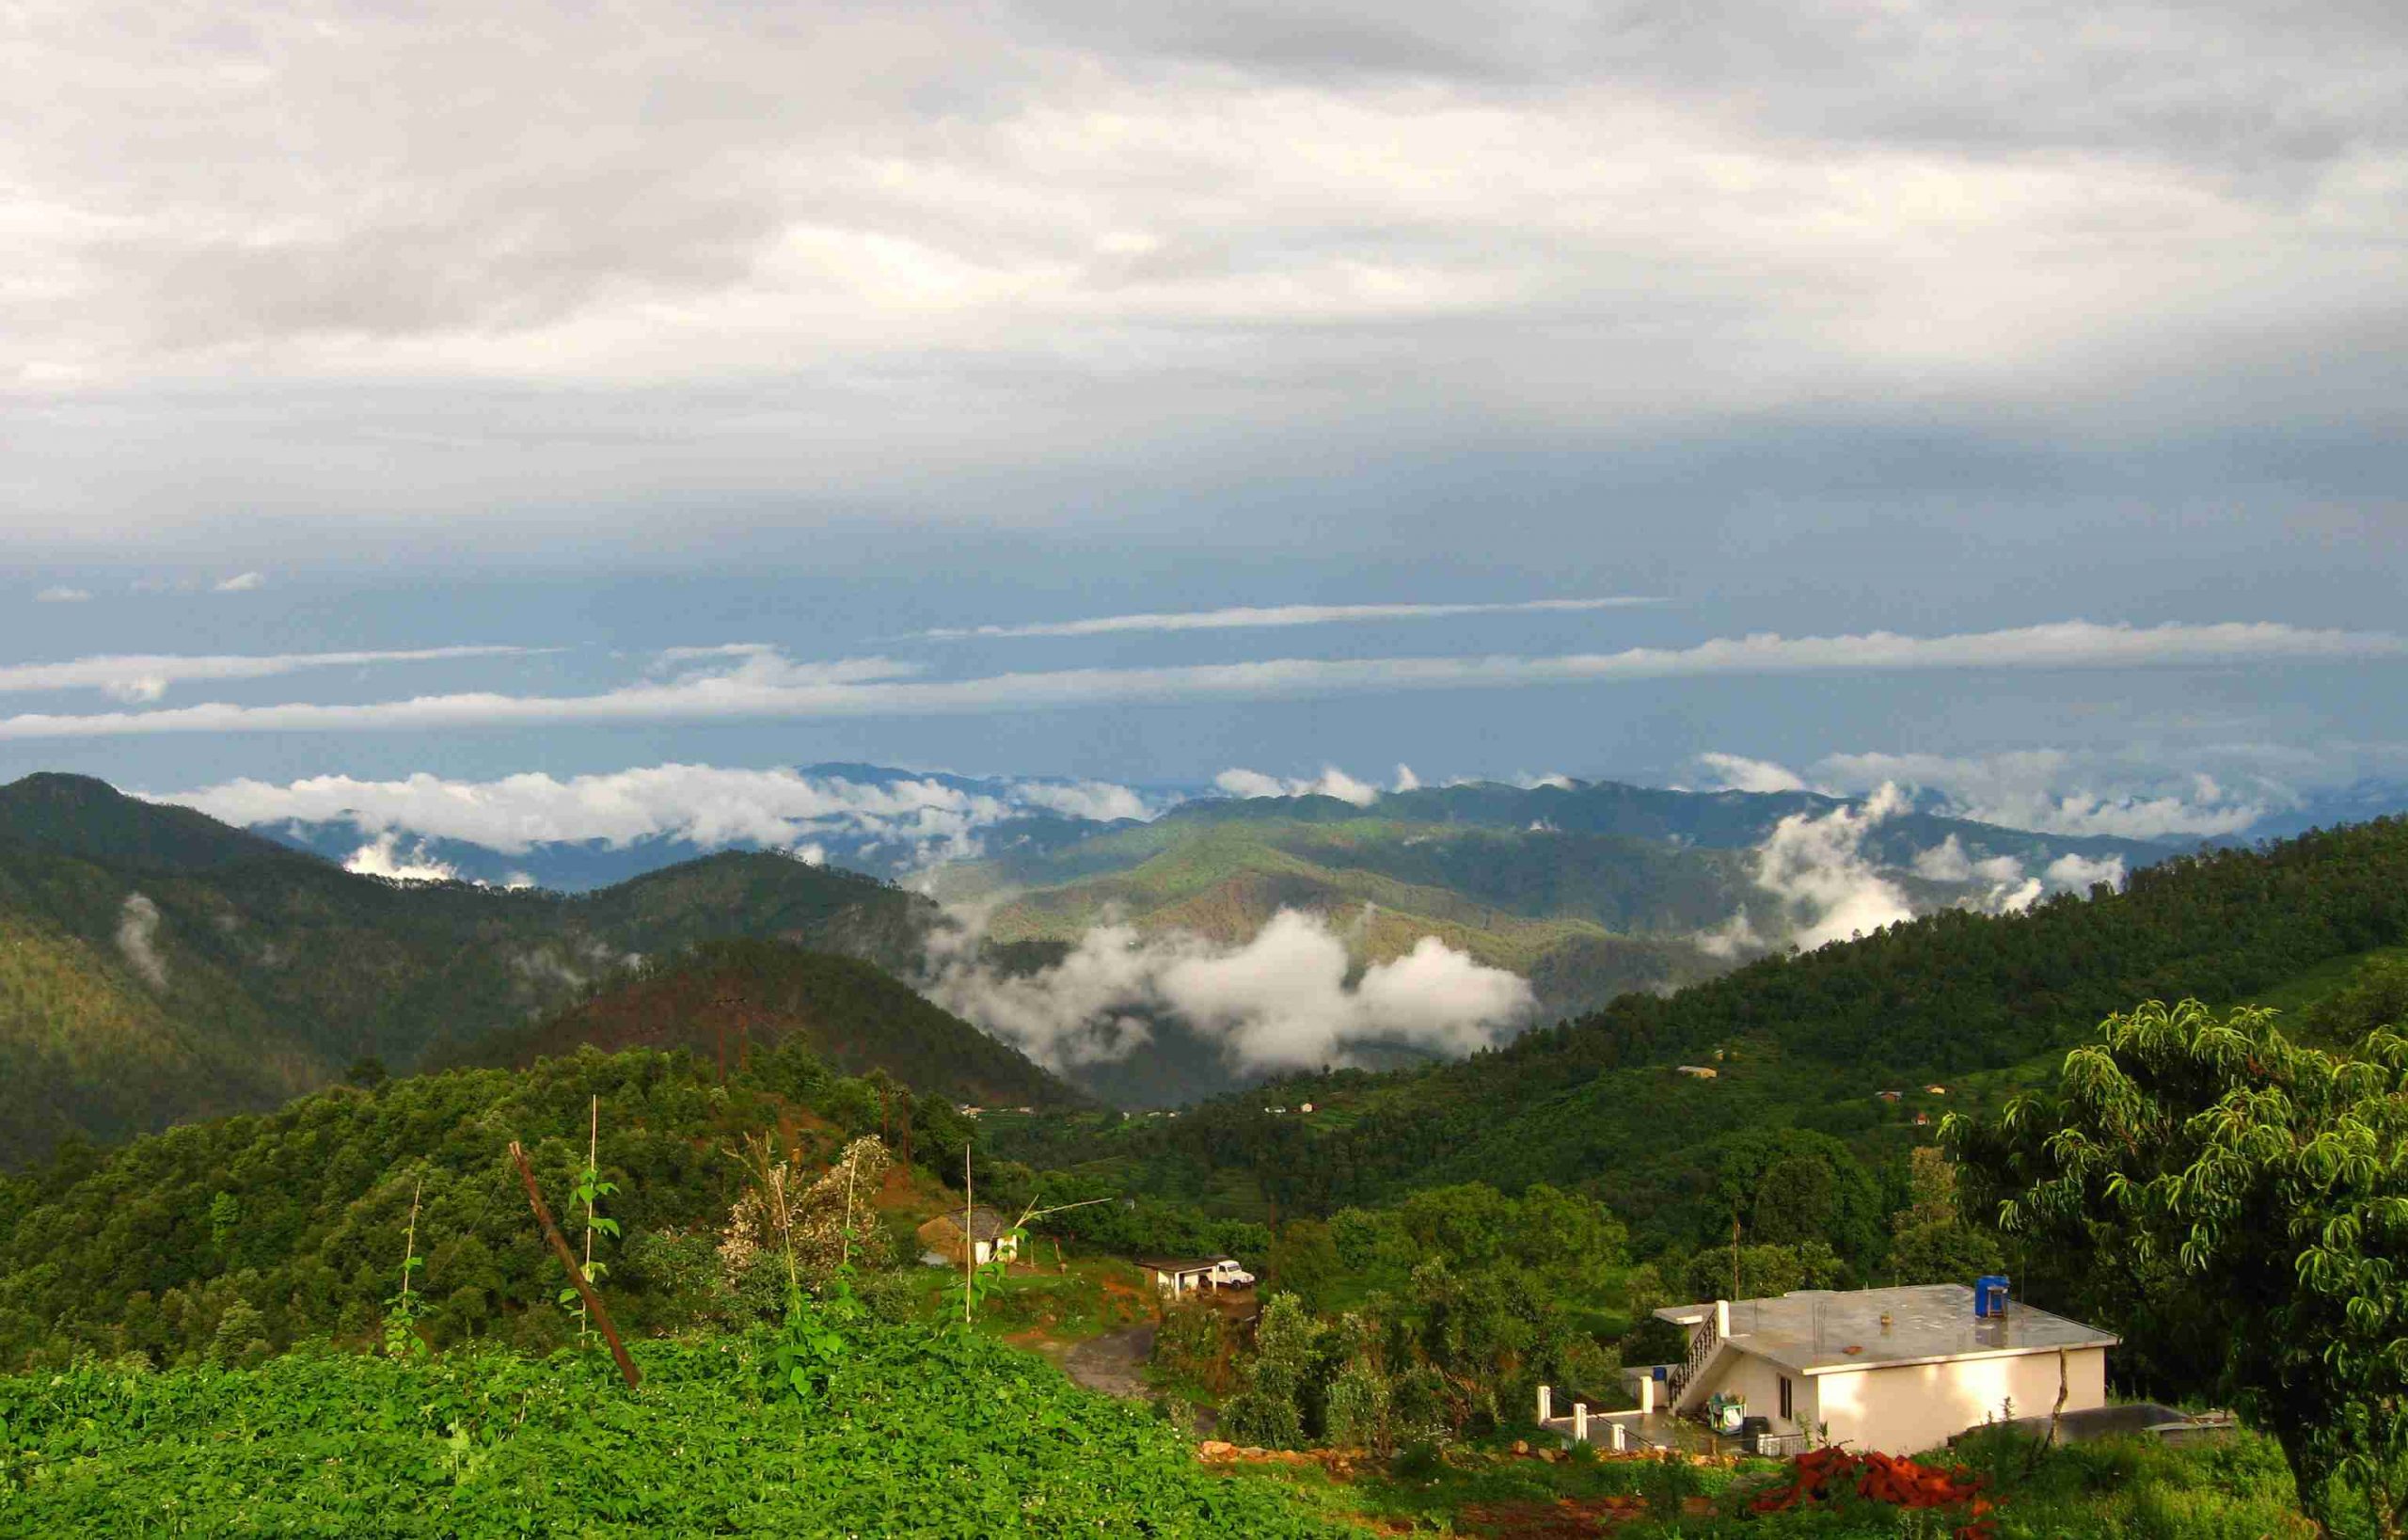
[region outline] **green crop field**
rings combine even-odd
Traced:
[[[408,1362],[321,1351],[296,1353],[254,1369],[132,1373],[109,1365],[0,1379],[0,1532],[9,1535],[429,1537],[772,1535],[1109,1535],[1307,1537],[1347,1532],[1275,1484],[1208,1473],[1157,1413],[1077,1389],[1038,1358],[976,1338],[900,1327],[859,1331],[817,1404],[764,1392],[765,1338],[731,1337],[640,1343],[644,1382],[629,1392],[599,1352],[531,1358],[473,1351]]]

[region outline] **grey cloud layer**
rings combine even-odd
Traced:
[[[901,716],[992,712],[1173,700],[1292,698],[1366,691],[1591,683],[1663,678],[1949,670],[2158,668],[2235,663],[2337,663],[2408,657],[2408,639],[2392,633],[2307,628],[2274,623],[2170,624],[2145,628],[2074,621],[1993,631],[1922,638],[1881,632],[1849,636],[1717,638],[1684,648],[1633,648],[1611,654],[1470,658],[1290,659],[1220,664],[1019,673],[966,679],[919,679],[916,666],[879,659],[802,663],[754,653],[730,670],[704,669],[585,696],[520,696],[478,692],[356,704],[200,705],[146,711],[78,715],[30,713],[0,718],[0,739],[98,738],[163,733],[409,729],[721,719]]]
[[[1173,452],[1209,431],[1314,442],[1334,422],[1398,447],[1442,424],[1538,434],[1827,403],[2010,404],[2091,430],[2102,420],[2258,421],[2270,391],[2312,415],[2396,417],[2408,60],[2397,8],[2014,4],[1526,4],[1455,9],[1343,3],[1131,8],[1065,0],[981,8],[518,7],[35,2],[14,11],[0,83],[0,223],[12,255],[0,304],[0,389],[24,408],[5,462],[26,518],[148,523],[204,505],[483,514],[500,467],[563,497],[631,487],[838,488],[917,499],[937,473]]]

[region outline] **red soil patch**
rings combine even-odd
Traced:
[[[1948,1471],[1876,1452],[1858,1454],[1832,1446],[1799,1454],[1791,1464],[1790,1481],[1757,1497],[1750,1506],[1760,1514],[1824,1503],[1843,1492],[1904,1508],[1935,1509],[1965,1506],[1969,1521],[1955,1532],[1958,1540],[1991,1540],[1996,1527],[1987,1516],[1993,1505],[1980,1495],[1979,1484],[1963,1470]]]

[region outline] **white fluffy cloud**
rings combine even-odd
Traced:
[[[931,998],[1057,1069],[1119,1058],[1141,1049],[1149,1029],[1142,1011],[1170,1012],[1218,1043],[1233,1063],[1249,1071],[1270,1071],[1350,1062],[1353,1050],[1372,1042],[1403,1043],[1458,1056],[1489,1044],[1528,1019],[1534,1001],[1529,985],[1516,975],[1483,965],[1427,936],[1406,956],[1370,966],[1350,989],[1346,943],[1325,919],[1283,910],[1244,945],[1219,945],[1184,933],[1147,936],[1122,925],[1090,930],[1059,965],[1031,975],[1007,977],[975,961],[974,922],[932,953]]]
[[[246,571],[222,579],[213,585],[213,591],[220,594],[251,592],[261,588],[265,582],[264,575],[257,571]]]
[[[1318,777],[1307,779],[1282,778],[1242,768],[1226,769],[1214,777],[1215,787],[1233,797],[1244,799],[1327,796],[1364,808],[1377,802],[1382,793],[1376,786],[1358,780],[1335,767],[1325,767]]]
[[[2049,881],[2061,886],[2084,891],[2094,883],[2121,884],[2126,874],[2124,863],[2120,857],[2093,858],[2068,853],[2052,862],[2044,871]]]
[[[401,835],[388,830],[357,849],[343,864],[346,871],[406,881],[460,881],[459,869],[428,854],[421,845],[404,852],[400,848]]]
[[[92,595],[88,590],[66,585],[56,585],[42,589],[34,595],[37,603],[76,603],[88,601]]]
[[[34,713],[0,718],[0,739],[86,738],[180,732],[423,730],[476,725],[933,715],[1101,706],[1145,701],[1294,698],[1425,689],[1500,688],[1722,675],[1774,675],[1972,669],[2187,667],[2230,662],[2335,663],[2408,657],[2408,637],[2259,623],[2171,624],[2147,627],[2074,621],[1993,631],[1919,638],[1887,632],[1794,639],[1766,634],[1714,639],[1681,648],[1639,647],[1609,654],[1471,658],[1293,659],[1149,668],[1062,670],[953,679],[920,678],[921,665],[878,658],[798,662],[773,653],[751,653],[731,667],[703,667],[585,696],[515,696],[482,692],[353,704],[202,705],[149,711],[74,715]],[[0,690],[16,675],[111,667],[121,676],[129,659],[88,659],[81,663],[0,669]],[[144,659],[251,668],[242,678],[304,665],[291,659]],[[453,651],[420,654],[309,655],[303,662],[343,658],[375,662]]]
[[[880,785],[780,769],[755,770],[672,764],[558,779],[539,771],[485,781],[452,780],[422,772],[400,780],[373,781],[331,774],[280,785],[249,779],[155,798],[192,807],[236,825],[349,820],[367,834],[454,839],[516,854],[539,844],[596,841],[616,849],[650,838],[675,837],[710,849],[741,843],[826,855],[824,840],[839,834],[894,841],[909,846],[922,862],[977,854],[979,832],[1031,806],[1085,817],[1145,818],[1159,811],[1132,789],[1104,783],[1016,783],[1003,796],[970,792],[932,779],[910,779]]]
[[[1775,763],[1718,752],[1709,752],[1697,755],[1698,762],[1712,774],[1714,788],[1760,793],[1797,791],[1806,789],[1805,782],[1790,770]]]
[[[1873,866],[1862,847],[1871,830],[1906,808],[1906,798],[1893,786],[1884,786],[1862,804],[1839,807],[1822,815],[1794,814],[1782,818],[1756,853],[1754,884],[1771,896],[1796,944],[1807,950],[1913,917],[1906,894]]]

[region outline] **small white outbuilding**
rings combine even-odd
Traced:
[[[1952,1284],[1852,1291],[1798,1291],[1776,1297],[1667,1307],[1654,1313],[1692,1332],[1689,1360],[1674,1370],[1674,1413],[1700,1416],[1716,1398],[1742,1401],[1746,1419],[1762,1418],[1772,1437],[1845,1443],[1855,1450],[1905,1454],[1928,1450],[1986,1421],[2038,1416],[2099,1408],[2106,1404],[2106,1353],[2120,1341],[2111,1333],[2014,1301],[2000,1278],[1984,1292],[1984,1311],[1977,1314],[1975,1288]]]

